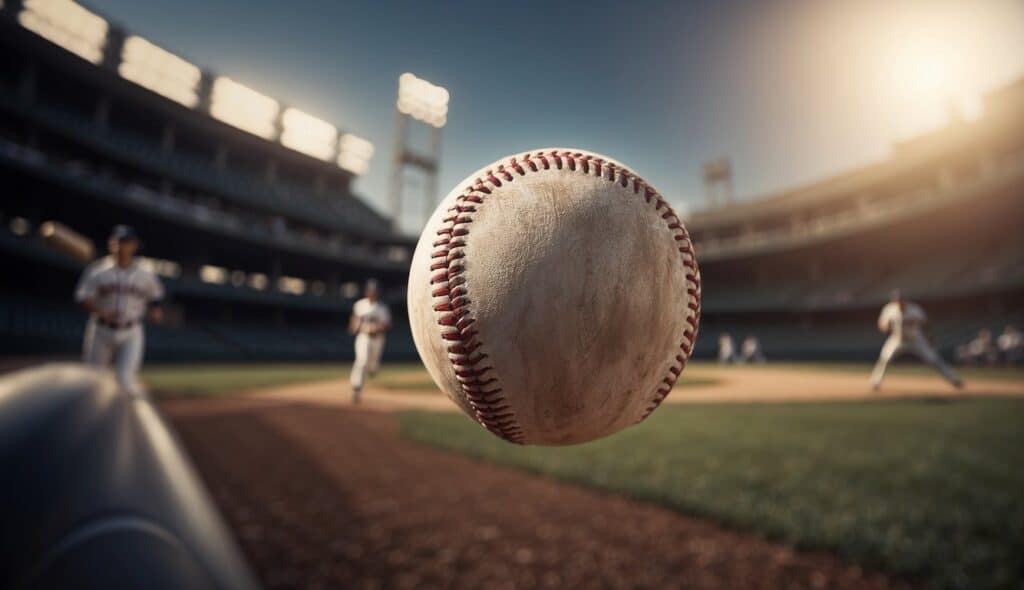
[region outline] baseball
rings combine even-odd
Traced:
[[[435,383],[467,414],[495,435],[518,444],[568,445],[597,439],[644,420],[666,397],[686,365],[696,337],[700,312],[700,276],[693,248],[683,223],[656,189],[617,161],[581,150],[560,148],[537,150],[504,158],[467,177],[441,202],[424,229],[413,258],[408,288],[409,315],[416,347]]]

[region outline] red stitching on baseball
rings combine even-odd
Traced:
[[[696,338],[701,308],[701,289],[700,276],[689,235],[671,206],[643,179],[626,169],[597,157],[577,152],[553,150],[547,153],[527,153],[499,165],[496,170],[487,170],[456,199],[436,233],[441,238],[433,242],[430,271],[445,270],[431,276],[430,285],[437,285],[430,294],[436,299],[433,308],[438,314],[437,321],[442,328],[442,339],[446,341],[447,351],[461,389],[478,422],[494,434],[514,443],[525,443],[525,436],[494,377],[485,377],[494,370],[490,365],[478,366],[488,355],[481,353],[470,357],[482,344],[478,339],[466,294],[463,259],[466,236],[476,208],[473,204],[482,204],[493,191],[489,186],[500,188],[503,184],[496,175],[503,176],[506,182],[513,182],[515,177],[509,169],[521,176],[541,170],[550,170],[552,160],[556,169],[563,170],[563,159],[570,170],[595,175],[628,189],[631,180],[633,194],[641,194],[649,205],[654,198],[654,208],[660,215],[678,243],[687,284],[686,292],[694,299],[687,306],[691,313],[684,319],[689,326],[684,332],[675,361],[657,389],[652,400],[638,421],[646,419],[665,399],[685,368]]]

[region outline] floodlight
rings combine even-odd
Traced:
[[[140,267],[146,270],[167,278],[176,278],[180,276],[181,272],[180,265],[177,263],[169,260],[154,258],[140,256],[138,258]]]
[[[226,77],[217,77],[214,82],[212,91],[210,113],[214,117],[224,122],[264,138],[269,139],[273,138],[276,132],[274,122],[279,110],[279,105],[277,101]]]
[[[121,76],[142,86],[188,107],[194,107],[198,101],[197,86],[202,74],[197,66],[169,52],[138,36],[130,36],[125,40],[118,70]]]
[[[369,141],[357,136],[350,134],[346,134],[341,137],[339,144],[339,152],[337,163],[340,167],[357,175],[362,175],[367,171],[369,164],[374,152],[374,145]]]
[[[199,275],[202,282],[217,284],[224,284],[227,280],[228,276],[228,272],[225,268],[212,265],[202,265],[200,269]]]
[[[438,128],[445,126],[449,99],[449,93],[445,88],[433,84],[410,73],[403,73],[399,79],[399,95],[396,107],[401,113]]]
[[[282,115],[282,133],[280,139],[282,145],[314,157],[327,161],[333,157],[337,136],[337,130],[332,124],[294,108],[287,108]]]
[[[268,279],[267,275],[260,273],[253,273],[249,275],[249,280],[248,282],[250,287],[256,290],[266,290],[268,283]]]
[[[303,295],[306,289],[306,282],[302,279],[297,277],[281,276],[278,280],[278,290],[287,293],[295,295]]]
[[[69,51],[95,64],[101,63],[109,24],[101,17],[70,0],[25,0],[18,18],[21,25]]]

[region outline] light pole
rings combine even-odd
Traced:
[[[399,229],[402,206],[403,177],[406,167],[420,169],[428,178],[426,185],[427,217],[437,201],[437,179],[440,150],[440,132],[446,123],[450,93],[444,88],[433,84],[410,73],[400,75],[398,98],[396,106],[395,147],[393,155],[390,200],[393,229]],[[431,126],[431,138],[429,151],[425,153],[415,150],[411,145],[408,130],[410,119],[421,122]]]

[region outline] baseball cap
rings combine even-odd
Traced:
[[[123,241],[138,240],[138,234],[132,226],[121,224],[114,226],[111,232],[110,237],[111,240]]]

